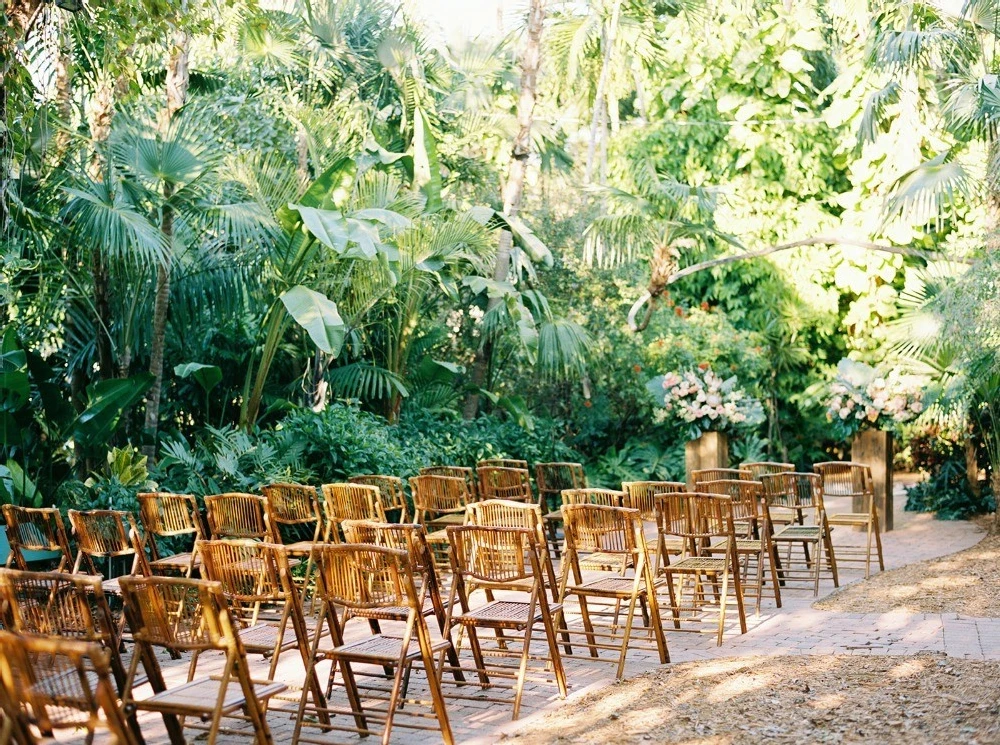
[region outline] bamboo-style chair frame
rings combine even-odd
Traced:
[[[453,579],[448,610],[447,635],[457,626],[467,633],[480,685],[484,688],[514,688],[512,719],[518,719],[527,672],[532,635],[536,625],[542,624],[548,645],[548,662],[554,675],[560,697],[566,697],[566,680],[556,637],[557,619],[562,610],[561,604],[548,602],[542,558],[545,544],[540,544],[537,531],[527,527],[511,528],[466,525],[448,527]],[[496,634],[497,648],[491,651],[491,657],[515,657],[518,661],[516,668],[497,664],[487,669],[484,651],[478,635],[478,629],[490,629]],[[490,600],[474,608],[470,601],[472,587],[490,592],[510,590],[528,593],[528,601]],[[512,640],[502,635],[505,630],[523,633],[520,652],[509,646]],[[514,680],[512,687],[491,680],[490,676]],[[506,704],[505,699],[491,697],[483,700]]]
[[[138,493],[139,520],[145,532],[145,544],[150,553],[149,562],[150,570],[154,573],[177,573],[190,578],[200,563],[197,551],[197,541],[204,538],[196,498],[191,495],[160,492]],[[156,539],[177,539],[182,536],[190,537],[192,543],[189,551],[173,554],[162,554]]]
[[[522,459],[506,458],[492,458],[490,459],[482,459],[476,463],[476,469],[483,468],[491,468],[495,467],[504,468],[510,468],[522,470],[529,470],[529,466],[527,461]]]
[[[44,739],[56,730],[83,729],[87,732],[85,742],[90,745],[97,730],[107,730],[116,745],[142,745],[143,739],[136,726],[131,727],[119,705],[111,673],[109,650],[97,643],[54,637],[39,637],[0,631],[0,687],[6,692],[0,697],[5,715],[4,725],[0,729],[0,741],[34,745],[36,740],[31,727],[37,728]]]
[[[492,499],[503,499],[526,502],[534,502],[530,481],[530,472],[525,468],[516,468],[501,466],[490,466],[482,465],[477,467],[478,496],[479,500]]]
[[[439,571],[448,572],[451,568],[448,547],[448,535],[445,529],[450,525],[459,525],[465,521],[466,506],[472,501],[467,482],[463,477],[432,474],[423,474],[409,479],[411,493],[414,502],[415,522],[425,527],[427,534],[427,541],[433,553],[436,567]]]
[[[795,471],[795,465],[790,463],[771,461],[752,461],[739,464],[739,469],[750,471],[753,479],[759,481],[761,476]]]
[[[827,513],[827,525],[859,528],[866,532],[866,545],[863,550],[841,544],[837,549],[837,560],[842,564],[863,564],[865,568],[865,578],[870,578],[873,547],[876,551],[880,572],[885,570],[880,521],[874,498],[874,486],[870,467],[862,463],[832,461],[814,464],[814,471],[822,478],[824,497],[851,497],[852,505],[860,503],[861,511],[841,512]]]
[[[308,553],[314,543],[319,541],[323,531],[323,516],[317,491],[314,486],[282,482],[260,487],[265,500],[267,517],[272,533],[270,538],[272,542],[284,545],[294,553]],[[284,525],[294,534],[290,542],[280,531]]]
[[[755,597],[755,613],[760,613],[765,584],[769,584],[771,593],[777,608],[782,607],[781,590],[782,583],[781,563],[772,539],[773,530],[767,518],[768,513],[764,506],[764,485],[758,481],[722,479],[700,482],[699,488],[703,493],[725,495],[732,499],[734,524],[737,556],[742,559],[742,587],[745,598],[751,589]],[[703,547],[702,552],[708,556],[728,551],[728,538]],[[751,564],[755,573],[752,580],[750,574]],[[767,576],[764,570],[765,560],[767,565]]]
[[[561,494],[564,489],[579,489],[587,487],[587,478],[582,464],[573,462],[548,462],[535,465],[535,480],[538,493],[538,503],[544,516],[550,552],[557,558],[562,554],[558,533],[558,527],[561,522]]]
[[[310,708],[308,689],[303,688],[291,745],[303,742],[322,743],[327,741],[303,733],[304,727],[319,727],[324,730],[351,731],[363,736],[380,734],[383,745],[389,744],[394,726],[423,730],[439,730],[446,745],[452,745],[453,739],[441,687],[440,672],[435,663],[435,655],[450,645],[448,641],[432,641],[422,610],[429,586],[426,582],[417,590],[408,552],[370,544],[319,544],[314,551],[320,607],[317,630],[310,651],[306,674],[314,675],[318,662],[331,661],[328,689],[332,689],[338,669],[350,706],[346,709],[333,707],[328,700],[314,699]],[[439,725],[435,727],[398,720],[401,715],[412,714],[403,708],[402,703],[419,703],[405,698],[404,689],[409,669],[420,662],[425,671],[432,699],[430,704]],[[397,620],[404,611],[405,617],[403,634],[397,637],[377,633],[357,641],[345,642],[344,627],[355,617]],[[378,678],[392,677],[391,689],[359,684],[357,678],[367,673],[357,666],[379,666]],[[318,724],[306,719],[310,715],[346,715],[354,720],[354,728],[336,724]],[[328,631],[333,647],[321,647],[324,625]],[[381,733],[371,728],[372,721],[383,724]],[[377,702],[367,707],[363,703]]]
[[[539,505],[510,500],[490,499],[469,504],[466,509],[466,524],[494,527],[528,528],[534,531],[539,545],[545,548],[547,543],[544,528],[544,519]],[[553,602],[558,602],[558,586],[553,564],[548,551],[543,551],[540,557],[541,564],[545,572],[546,584],[550,588]],[[473,592],[473,586],[470,582],[469,592]]]
[[[204,497],[209,540],[242,539],[271,540],[273,533],[268,519],[266,500],[263,496],[247,493],[232,492]]]
[[[184,745],[184,717],[193,716],[208,724],[207,744],[214,745],[223,729],[221,720],[242,710],[253,727],[257,745],[273,745],[273,738],[265,716],[267,700],[288,688],[283,682],[251,680],[246,654],[228,609],[222,585],[216,582],[186,578],[151,576],[122,578],[121,584],[126,610],[137,648],[129,667],[122,701],[126,710],[147,711],[162,714],[172,745]],[[194,679],[167,690],[155,651],[158,647],[173,652],[190,652],[193,656],[210,650],[222,653],[225,661],[221,675]],[[134,691],[140,661],[144,668],[153,694],[142,699],[135,698]]]
[[[10,549],[5,566],[25,570],[30,568],[24,556],[24,551],[51,551],[61,553],[55,571],[63,571],[72,565],[73,557],[61,512],[56,508],[28,508],[4,503],[2,508]]]
[[[324,484],[321,488],[326,525],[322,542],[341,542],[343,537],[340,525],[344,520],[372,520],[378,522],[388,522],[381,498],[381,492],[377,486],[357,483]]]
[[[752,472],[741,468],[710,468],[694,470],[691,473],[692,482],[694,486],[694,491],[698,491],[698,485],[702,482],[707,481],[730,480],[744,480],[748,481],[753,480]]]
[[[395,476],[372,474],[363,474],[350,477],[347,482],[375,486],[380,490],[380,497],[384,511],[387,515],[392,512],[399,511],[397,522],[406,524],[409,511],[403,480]]]
[[[840,587],[835,554],[823,499],[822,478],[817,474],[792,471],[761,476],[765,498],[764,509],[769,514],[775,507],[784,510],[792,509],[799,518],[775,530],[771,539],[775,548],[785,544],[787,551],[780,573],[783,582],[809,580],[813,586],[813,595],[818,597],[821,572],[824,564],[824,558],[835,587]],[[796,545],[801,546],[804,570],[797,569],[797,559],[791,549]],[[803,512],[811,509],[814,513],[812,525],[804,524]],[[814,553],[810,557],[809,546],[814,546]],[[773,529],[774,523],[769,517],[767,522]]]
[[[59,572],[38,572],[2,569],[0,573],[0,621],[7,630],[23,635],[59,637],[97,643],[109,651],[109,666],[118,692],[124,689],[125,671],[120,654],[120,635],[99,577]]]
[[[622,491],[626,494],[622,505],[628,508],[639,510],[643,520],[649,522],[656,522],[656,495],[666,493],[674,493],[687,491],[685,482],[663,481],[634,481],[622,483]]]
[[[475,470],[473,468],[462,466],[440,465],[434,465],[425,467],[419,469],[419,475],[423,476],[425,475],[446,476],[460,478],[464,479],[466,483],[469,501],[476,501],[478,497],[477,492],[477,478]]]
[[[672,616],[675,631],[702,630],[681,628],[682,613],[687,611],[695,614],[690,620],[698,620],[705,609],[705,579],[712,586],[719,608],[716,633],[718,646],[722,644],[730,587],[731,583],[738,614],[741,633],[746,633],[747,627],[734,524],[733,501],[729,496],[691,492],[657,495],[658,530],[670,532],[660,538],[665,543],[673,538],[681,547],[680,555],[672,560],[666,551],[661,553],[658,574],[666,577],[669,597],[669,611]],[[719,539],[726,539],[728,549],[722,557],[704,554],[703,548],[711,545]],[[691,606],[683,606],[683,578],[694,578],[694,592]],[[675,580],[681,580],[681,586],[675,586]]]
[[[586,643],[591,659],[602,660],[598,650],[610,650],[618,653],[616,679],[623,679],[627,653],[632,641],[637,610],[641,612],[643,630],[653,637],[661,665],[670,661],[658,606],[655,580],[649,562],[649,551],[646,544],[641,513],[637,510],[616,506],[579,503],[564,505],[562,509],[566,536],[560,583],[559,599],[564,608],[570,595],[578,600]],[[584,579],[583,567],[593,563],[594,554],[602,556],[598,563],[618,563],[622,569]],[[596,610],[590,603],[594,601],[604,606],[613,601],[614,611]],[[595,617],[612,617],[609,623],[600,625],[595,622]],[[627,602],[623,630],[621,626],[621,604]],[[616,556],[619,560],[610,562],[607,558]],[[630,568],[632,577],[625,575]]]

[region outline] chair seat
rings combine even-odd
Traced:
[[[355,614],[357,617],[388,620],[406,620],[410,609],[406,606],[391,606],[368,609],[355,609]],[[435,611],[432,599],[426,596],[421,613],[425,616],[433,615]],[[442,606],[446,611],[449,605],[449,600],[446,598],[442,598]]]
[[[543,516],[543,520],[554,521],[562,521],[563,518],[561,510],[555,510],[547,513]]]
[[[331,649],[319,651],[323,656],[366,662],[394,662],[399,660],[403,641],[401,637],[376,634],[362,639],[358,641],[346,644]],[[414,637],[410,641],[405,657],[406,661],[419,659],[421,655],[418,640]],[[437,652],[449,648],[449,642],[445,640],[431,641],[432,652]]]
[[[158,568],[181,569],[186,569],[192,565],[192,552],[187,552],[161,558],[151,561],[150,566]],[[193,566],[199,568],[202,564],[202,560],[200,554],[194,557]]]
[[[820,526],[815,526],[790,525],[778,531],[772,538],[773,541],[806,540],[817,541],[822,537]]]
[[[867,513],[841,513],[828,516],[827,521],[829,524],[852,525],[867,525],[870,520],[870,515]]]
[[[266,623],[259,623],[252,626],[240,629],[239,634],[240,639],[246,649],[252,652],[272,652],[279,636],[279,626]],[[297,638],[293,627],[290,622],[286,628],[283,643],[283,648],[289,648],[297,643]]]
[[[578,556],[581,569],[588,570],[619,571],[622,568],[626,555],[598,552]],[[629,569],[633,563],[630,560],[624,566]]]
[[[119,578],[114,578],[102,581],[102,589],[105,594],[121,595],[121,588]]]
[[[137,708],[142,710],[171,713],[190,712],[204,712],[211,715],[216,709],[216,704],[223,681],[218,677],[202,678],[156,694],[148,698],[134,702]],[[227,683],[221,709],[224,714],[240,709],[245,705],[246,701],[239,681],[232,680]],[[253,681],[255,696],[261,701],[287,690],[288,686],[284,683],[271,681]]]
[[[454,617],[454,621],[467,625],[472,625],[484,627],[523,629],[529,623],[539,623],[544,619],[540,607],[536,604],[534,615],[529,618],[530,603],[526,602],[510,601],[503,600],[491,602],[481,607]],[[562,604],[550,604],[548,606],[551,615],[562,609]]]
[[[726,568],[728,559],[724,558],[720,558],[693,556],[689,556],[681,559],[676,562],[661,568],[661,571],[667,572],[676,571],[690,571],[723,572]]]
[[[447,530],[442,528],[443,529],[435,530],[426,534],[426,539],[428,543],[439,544],[444,543],[448,543],[448,539]]]
[[[748,539],[736,538],[736,545],[737,552],[756,553],[760,552],[762,548],[760,539]],[[723,551],[729,546],[729,539],[724,539],[721,542],[714,544],[706,549],[710,554],[718,551]]]
[[[567,587],[567,592],[584,595],[627,598],[632,595],[636,580],[632,577],[605,577],[580,585]],[[639,595],[645,594],[646,590],[645,583],[640,582],[639,589]],[[661,579],[658,584],[663,584]]]
[[[464,513],[448,513],[428,521],[427,525],[430,527],[437,528],[442,526],[457,525],[463,525],[465,521],[465,517]]]

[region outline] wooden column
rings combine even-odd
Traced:
[[[862,430],[853,437],[851,451],[851,460],[869,466],[872,474],[875,503],[882,531],[891,531],[893,527],[893,462],[894,454],[892,433],[879,430]],[[865,510],[859,499],[855,497],[854,511],[859,512]]]
[[[693,490],[694,486],[692,476],[692,471],[710,468],[729,468],[729,452],[728,435],[718,432],[706,432],[696,439],[686,443],[685,451],[686,469],[686,481],[689,490]]]

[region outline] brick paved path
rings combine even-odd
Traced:
[[[913,614],[896,611],[879,614],[847,614],[814,610],[811,589],[783,589],[783,608],[775,610],[773,602],[765,601],[760,615],[748,617],[748,633],[741,635],[729,623],[724,643],[716,647],[714,636],[668,632],[667,639],[672,662],[747,655],[812,654],[878,654],[907,655],[930,651],[968,659],[1000,659],[1000,619],[963,617],[953,614]],[[896,498],[896,531],[883,536],[887,569],[941,556],[975,545],[983,532],[970,522],[935,522],[931,517],[902,512],[905,496],[900,492]],[[510,722],[511,706],[476,700],[478,687],[460,690],[473,700],[448,700],[448,712],[456,742],[487,743],[528,724],[532,715],[561,705],[553,684],[541,681],[527,684],[519,722]],[[613,683],[614,666],[573,659],[565,661],[570,700]],[[290,700],[274,700],[268,719],[276,744],[290,743],[293,729],[291,714],[297,704]],[[284,654],[276,677],[292,685],[301,685],[303,673],[299,657],[293,652]],[[660,665],[654,653],[639,651],[630,654],[625,677],[631,677]],[[148,745],[168,743],[161,719],[145,716],[141,720]],[[439,741],[436,734],[395,729],[392,742],[419,743]],[[181,681],[186,674],[186,662],[163,661],[167,680]],[[422,673],[414,673],[410,693],[427,699],[426,687],[421,685]],[[251,743],[250,733],[220,737],[220,743]],[[864,580],[862,571],[841,571],[841,584]],[[835,533],[835,542],[862,542],[863,534]],[[256,675],[266,675],[266,664],[258,656],[251,660]],[[831,581],[824,579],[819,593],[822,597],[833,590]],[[210,671],[213,661],[207,659],[199,665],[199,673]],[[571,608],[567,618],[571,627],[579,621]],[[347,733],[340,741],[366,742]],[[461,659],[472,663],[466,648]],[[459,689],[447,686],[446,695]],[[545,640],[539,633],[535,643]]]

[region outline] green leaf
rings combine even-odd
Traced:
[[[42,495],[36,484],[29,478],[22,467],[15,460],[8,460],[6,464],[7,473],[3,474],[5,484],[11,491],[13,496],[20,505],[40,506],[42,502]]]
[[[500,228],[508,230],[512,233],[515,244],[525,250],[533,261],[542,262],[545,266],[550,267],[555,263],[551,251],[520,218],[507,216],[502,213],[485,206],[478,206],[471,209],[465,214],[471,219],[483,226],[492,229]]]
[[[322,294],[300,285],[297,285],[281,295],[280,299],[289,313],[299,325],[303,327],[320,350],[335,357],[340,353],[346,334],[346,328],[335,303]]]
[[[87,407],[74,422],[72,434],[73,438],[87,448],[94,448],[104,446],[114,433],[122,416],[127,409],[141,400],[154,381],[154,376],[147,372],[124,379],[104,380],[87,387]]]
[[[343,253],[346,249],[348,241],[348,231],[347,220],[341,212],[314,208],[300,204],[289,204],[289,208],[298,212],[308,231],[323,244],[333,249],[338,253]]]
[[[314,208],[334,206],[343,203],[350,194],[354,181],[357,167],[355,161],[347,156],[341,156],[322,174],[316,179],[299,199],[297,204]],[[294,231],[299,219],[295,214],[295,206],[289,205],[278,210],[277,218],[282,227],[289,233]]]
[[[436,144],[430,125],[425,113],[421,108],[417,107],[414,116],[414,186],[420,190],[427,198],[426,210],[433,213],[439,211],[442,206],[441,194],[442,188],[442,182]]]
[[[206,393],[210,392],[215,387],[222,381],[223,376],[220,366],[208,365],[193,362],[175,366],[174,371],[175,375],[181,378],[193,377]]]
[[[489,298],[503,298],[519,294],[514,286],[509,282],[505,281],[499,282],[491,279],[478,276],[470,276],[462,279],[462,284],[470,288],[474,294],[479,294],[485,291]]]

